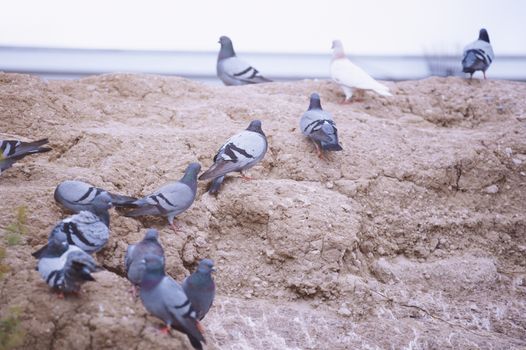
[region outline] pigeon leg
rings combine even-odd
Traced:
[[[170,331],[170,327],[167,325],[166,325],[159,330],[162,334],[167,335],[168,335]]]
[[[318,142],[314,141],[312,142],[314,143],[317,155],[320,159],[324,160],[324,157],[323,152],[321,148],[317,143]]]
[[[247,181],[253,180],[253,178],[248,176],[241,171],[240,173],[243,180],[244,181],[246,182]]]
[[[175,222],[176,221],[172,221],[171,226],[173,230],[177,235],[178,232],[178,228]]]
[[[486,80],[486,76],[485,71],[483,71],[483,75],[485,80]]]
[[[139,289],[141,287],[133,285],[132,285],[129,291],[132,295],[135,300],[138,297]]]
[[[203,325],[202,324],[199,320],[196,320],[196,327],[201,334],[204,334],[205,333],[205,329]]]
[[[57,298],[60,299],[64,299],[65,297],[64,293],[61,291],[57,293]]]

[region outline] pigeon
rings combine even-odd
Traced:
[[[494,55],[492,47],[490,43],[488,32],[484,28],[479,30],[479,39],[466,46],[463,51],[463,55],[462,64],[464,73],[470,73],[470,79],[477,70],[483,71],[484,79],[486,79],[486,71],[489,67],[494,59]]]
[[[93,212],[97,212],[97,209],[94,205],[96,198],[103,198],[108,200],[108,202],[117,207],[122,206],[122,207],[133,206],[133,202],[137,200],[137,198],[113,194],[100,188],[93,187],[92,185],[79,181],[62,181],[56,188],[54,194],[54,199],[64,207],[76,213],[85,210]]]
[[[214,179],[209,189],[209,193],[214,194],[218,192],[225,175],[230,172],[240,172],[243,177],[249,179],[242,172],[252,167],[262,160],[267,150],[268,145],[266,137],[261,128],[261,121],[257,120],[252,120],[247,129],[231,137],[219,150],[215,156],[213,165],[198,178],[202,180]]]
[[[197,176],[201,168],[200,163],[191,163],[188,166],[183,177],[179,181],[166,184],[152,194],[137,200],[133,203],[137,208],[125,214],[128,217],[133,217],[147,215],[162,216],[166,216],[174,231],[177,232],[177,229],[174,223],[174,218],[189,208],[192,204],[196,196],[197,186]]]
[[[159,236],[157,230],[153,229],[148,229],[143,239],[138,243],[129,245],[125,257],[125,267],[128,280],[135,286],[139,286],[141,282],[145,267],[144,258],[147,254],[152,254],[161,257],[164,264],[164,251],[158,240]]]
[[[57,224],[54,229],[62,232],[66,235],[68,244],[76,246],[89,254],[95,253],[101,250],[106,244],[109,239],[109,215],[108,210],[111,206],[111,203],[107,203],[105,199],[100,196],[94,200],[94,204],[97,208],[98,214],[88,211],[82,211],[77,214],[71,216],[64,219]],[[47,249],[45,245],[41,250]]]
[[[319,157],[322,157],[323,151],[341,151],[342,147],[339,145],[336,125],[331,114],[323,110],[321,106],[320,96],[316,93],[312,93],[310,97],[310,102],[308,110],[302,115],[300,122],[300,127],[303,134],[311,139],[314,143]]]
[[[196,311],[198,320],[202,320],[208,312],[213,302],[215,294],[215,284],[212,276],[212,272],[215,272],[213,261],[209,259],[202,259],[200,262],[196,271],[184,280],[182,285],[185,292],[188,297],[193,308]]]
[[[345,55],[342,43],[338,40],[334,40],[332,44],[333,56],[331,66],[331,76],[334,81],[340,85],[344,92],[345,96],[344,103],[350,100],[353,94],[353,89],[362,90],[372,90],[383,96],[392,96],[389,91],[389,88],[373,79],[369,74],[359,67],[353,64]]]
[[[246,62],[238,58],[235,53],[231,39],[226,36],[221,36],[218,42],[222,45],[218,55],[217,66],[217,74],[220,80],[227,86],[236,85],[243,85],[269,82],[273,81],[260,75],[259,71]]]
[[[87,281],[95,281],[91,274],[102,270],[91,256],[76,246],[68,244],[66,235],[61,231],[59,227],[55,227],[51,233],[46,246],[31,255],[38,259],[37,270],[49,286],[61,292],[70,293],[78,293],[82,284]]]
[[[0,140],[0,174],[4,171],[9,168],[17,161],[21,159],[30,154],[33,154],[47,152],[51,150],[51,148],[41,146],[48,143],[48,138],[32,142],[24,142],[17,140]]]
[[[167,326],[161,331],[166,332],[173,328],[186,334],[195,349],[202,349],[202,342],[206,342],[200,330],[200,325],[196,317],[196,313],[191,303],[180,284],[170,277],[165,274],[164,267],[164,262],[161,256],[148,254],[144,257],[145,269],[140,286],[140,297],[143,304],[147,311],[163,321]]]

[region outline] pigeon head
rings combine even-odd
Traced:
[[[221,36],[218,42],[221,44],[221,48],[219,54],[219,59],[222,59],[231,57],[236,56],[235,52],[233,48],[233,44],[230,38],[226,36]]]
[[[158,239],[158,231],[155,229],[148,229],[144,237],[144,240],[157,241]]]
[[[214,265],[213,261],[210,259],[204,259],[202,260],[201,260],[198,266],[197,271],[200,273],[209,274],[213,272],[215,272]]]
[[[333,59],[344,58],[345,56],[343,46],[340,40],[333,40],[332,44],[333,54]]]
[[[68,250],[69,246],[66,235],[61,229],[60,225],[59,225],[53,229],[48,240],[48,249],[50,253],[54,253],[58,255]]]
[[[318,93],[312,93],[310,97],[310,102],[308,110],[317,109],[322,109],[321,105],[321,101],[320,97]]]
[[[486,29],[482,28],[479,32],[479,36],[478,40],[484,41],[488,43],[490,43],[490,41],[488,33]]]
[[[164,267],[164,263],[162,257],[152,254],[147,254],[142,261],[145,271],[142,277],[141,288],[149,289],[155,287],[162,279],[165,275]]]
[[[201,165],[199,163],[195,162],[194,163],[190,163],[186,169],[184,175],[180,181],[191,187],[194,191],[197,189],[197,176],[201,169]]]
[[[105,225],[109,227],[109,222],[110,218],[108,210],[112,207],[111,197],[109,193],[104,191],[94,198],[93,203],[92,201],[93,207],[93,213],[99,217],[105,224]]]
[[[250,123],[246,130],[247,130],[259,133],[263,135],[264,135],[262,128],[262,124],[260,120],[254,120],[250,122]]]

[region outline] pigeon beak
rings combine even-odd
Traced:
[[[215,268],[211,268],[211,272],[216,272],[217,270]]]

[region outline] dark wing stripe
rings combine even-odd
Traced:
[[[174,308],[179,309],[185,307],[190,304],[190,303],[189,299],[186,299],[186,300],[183,304],[179,305],[174,305]]]
[[[254,68],[252,75],[247,79],[252,79],[257,76],[259,72],[255,69]]]
[[[46,280],[46,282],[48,285],[52,278],[54,278],[58,274],[58,270],[55,270],[51,272],[48,276]]]
[[[71,240],[71,244],[75,244],[71,239],[71,235],[73,235],[79,239],[80,241],[86,245],[93,247],[97,247],[96,244],[91,243],[78,228],[76,224],[71,222],[67,222],[69,223],[66,223],[65,228],[67,232],[68,242]]]
[[[312,131],[316,131],[320,129],[324,122],[328,122],[330,124],[335,128],[335,126],[334,121],[325,119],[321,120],[316,120],[307,125],[303,131],[305,131],[310,127],[312,126]]]
[[[247,151],[238,147],[234,144],[232,143],[228,143],[225,150],[225,153],[231,157],[234,162],[238,159],[234,152],[234,151],[248,158],[253,158],[255,157],[246,152]]]
[[[238,73],[235,73],[234,76],[237,76],[235,77],[243,75],[250,71],[252,69],[253,69],[250,65],[249,67],[242,71]]]
[[[164,214],[167,213],[167,210],[162,206],[160,202],[157,198],[158,195],[153,195],[148,198],[150,198],[156,202],[156,206],[160,212]]]
[[[89,196],[94,189],[94,187],[90,187],[86,193],[80,198],[77,200],[76,201],[77,203],[82,201],[89,197]]]
[[[166,203],[173,207],[177,207],[169,201],[161,192],[159,195],[158,193],[158,197],[162,198]]]

